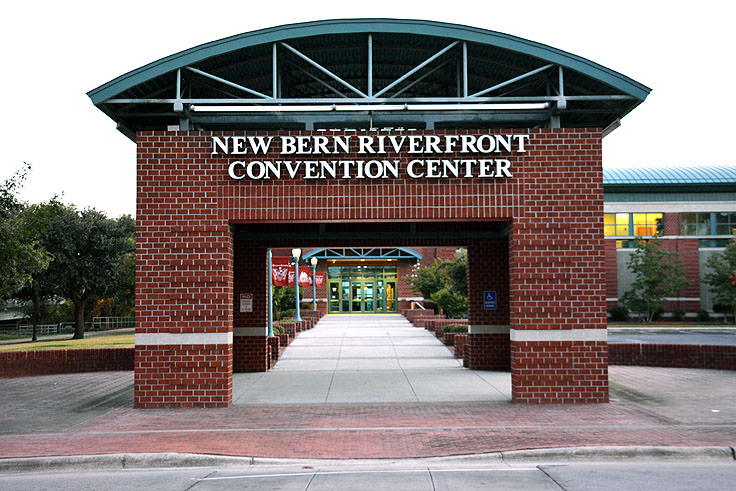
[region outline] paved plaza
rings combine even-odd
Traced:
[[[363,459],[436,457],[538,449],[582,447],[736,447],[736,377],[729,371],[619,366],[610,367],[611,404],[570,405],[523,405],[510,403],[509,373],[473,371],[462,368],[447,349],[424,330],[410,326],[398,317],[373,318],[327,317],[314,329],[300,334],[270,373],[235,374],[233,407],[218,409],[168,409],[140,410],[132,408],[133,372],[107,372],[0,379],[0,458],[171,452],[266,458],[331,459]]]

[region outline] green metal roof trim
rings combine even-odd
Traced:
[[[384,258],[401,259],[411,259],[422,260],[422,255],[411,249],[407,248],[382,248],[323,248],[315,249],[304,254],[302,257],[306,260],[316,256],[323,259],[334,259],[338,260],[345,259],[380,259]],[[345,253],[337,254],[338,250],[349,250],[355,253],[351,255]],[[383,253],[384,249],[389,252]],[[394,254],[389,253],[396,250]]]
[[[632,168],[604,169],[604,186],[639,186],[704,185],[732,185],[736,187],[736,166],[703,166],[697,167],[647,168]]]
[[[586,59],[546,45],[506,34],[467,26],[423,20],[383,19],[342,19],[338,20],[325,20],[274,27],[240,34],[201,45],[169,56],[127,73],[87,93],[94,104],[98,105],[130,88],[159,76],[212,57],[244,48],[297,38],[325,35],[363,33],[396,33],[457,39],[492,46],[535,57],[574,70],[608,85],[642,101],[647,97],[651,89],[621,74]]]

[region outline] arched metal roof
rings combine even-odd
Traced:
[[[111,117],[127,135],[146,129],[163,129],[173,124],[185,129],[385,127],[392,126],[429,128],[440,127],[616,127],[618,120],[643,101],[651,89],[623,75],[581,57],[536,42],[489,30],[431,21],[386,19],[343,19],[293,24],[244,33],[191,48],[131,71],[87,93],[93,103]]]
[[[628,186],[639,185],[711,185],[732,184],[736,191],[736,166],[702,166],[698,167],[643,168],[604,168],[604,186],[619,185],[624,185]]]

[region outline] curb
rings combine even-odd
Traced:
[[[643,446],[597,447],[584,447],[554,448],[506,451],[483,454],[461,455],[443,457],[382,459],[289,459],[181,453],[137,453],[0,459],[0,473],[28,472],[81,469],[137,469],[191,467],[291,466],[309,468],[370,465],[375,466],[418,466],[446,467],[460,464],[483,465],[510,465],[524,463],[547,463],[577,461],[613,461],[620,462],[627,459],[661,461],[703,461],[729,463],[736,462],[736,450],[732,447],[683,447]]]

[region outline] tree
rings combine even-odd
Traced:
[[[0,252],[0,298],[8,298],[12,297],[25,287],[30,285],[34,274],[44,270],[49,265],[49,259],[45,251],[36,238],[40,222],[34,208],[26,206],[17,199],[16,193],[30,169],[30,164],[25,164],[24,168],[16,172],[12,177],[0,184]]]
[[[467,255],[464,251],[454,259],[442,261],[437,259],[430,265],[424,266],[416,265],[409,278],[409,282],[414,290],[420,292],[424,297],[430,299],[449,317],[454,317],[466,314],[467,310]]]
[[[68,299],[73,303],[75,312],[75,330],[74,339],[84,338],[85,309],[94,306],[90,303],[109,297],[114,294],[126,272],[124,265],[124,258],[134,251],[134,240],[135,222],[130,216],[124,216],[116,220],[107,218],[104,214],[93,209],[78,210],[72,206],[60,205],[49,220],[41,241],[46,250],[50,253],[52,260],[48,268],[39,278],[39,282],[45,292],[52,292]]]
[[[689,283],[685,277],[685,271],[675,253],[664,251],[657,236],[647,241],[640,240],[636,241],[636,249],[631,255],[628,268],[636,276],[630,290],[623,295],[622,302],[630,311],[640,313],[647,322],[652,321],[656,314],[663,311],[666,303],[665,298],[676,296],[681,288]]]
[[[705,275],[705,281],[710,286],[713,293],[714,304],[719,304],[731,309],[736,321],[736,240],[732,240],[726,247],[723,252],[712,256],[706,262],[710,272]]]

